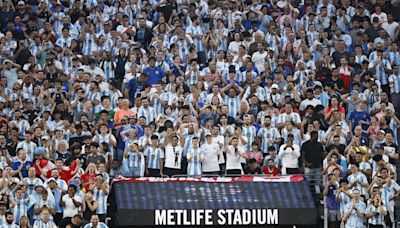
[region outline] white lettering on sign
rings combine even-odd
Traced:
[[[214,223],[220,225],[279,225],[279,213],[278,209],[222,209],[214,211],[210,210],[199,209],[197,210],[155,210],[155,220],[154,224],[163,226],[168,225],[194,225],[198,226],[203,225],[214,225]]]

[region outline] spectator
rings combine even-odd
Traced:
[[[329,218],[328,219],[328,223],[330,227],[338,227],[339,224],[341,220],[341,217],[339,209],[339,203],[336,199],[335,191],[336,191],[339,186],[335,177],[334,174],[329,174],[327,178],[327,182],[324,189],[323,193],[326,198],[325,202],[327,205]]]
[[[305,165],[304,171],[305,175],[314,175],[319,176],[320,174],[323,157],[323,154],[324,150],[322,145],[318,140],[318,132],[312,130],[311,134],[310,139],[304,143],[303,144],[301,148],[301,151],[304,165]]]
[[[61,222],[60,220],[60,227],[65,227],[71,222],[73,217],[77,215],[78,215],[79,209],[82,203],[82,199],[78,196],[76,194],[77,188],[75,185],[72,185],[68,186],[68,193],[63,195],[59,202],[59,205],[64,208],[63,213],[63,218]]]
[[[243,172],[241,164],[241,158],[247,158],[247,154],[242,149],[238,147],[239,143],[239,139],[235,136],[230,139],[231,143],[231,145],[225,148],[224,152],[226,153],[226,173],[230,175],[239,175]]]
[[[51,228],[55,228],[57,227],[56,223],[52,220],[50,218],[50,213],[48,209],[42,209],[42,215],[40,220],[36,220],[33,226],[33,228],[47,227]]]
[[[217,175],[220,173],[219,160],[223,155],[220,150],[220,145],[216,143],[213,142],[212,134],[210,133],[205,134],[206,139],[206,143],[201,146],[201,148],[203,156],[202,163],[202,171],[203,175]]]
[[[96,215],[92,215],[90,221],[90,223],[85,225],[84,228],[92,228],[96,227],[101,228],[108,228],[108,227],[105,223],[100,221],[99,218],[100,217]]]
[[[280,174],[280,170],[279,169],[275,163],[274,159],[270,158],[266,161],[268,162],[266,166],[264,166],[263,171],[264,174],[269,175],[275,176],[279,174]]]
[[[260,167],[256,159],[254,158],[250,158],[247,166],[245,167],[244,172],[246,174],[261,174],[262,172]]]
[[[28,169],[33,165],[31,161],[27,159],[27,154],[25,150],[21,148],[17,150],[18,158],[18,160],[12,163],[12,165],[14,176],[16,176],[20,179],[22,179],[28,176]]]
[[[343,217],[343,222],[345,223],[345,227],[354,227],[363,226],[366,207],[365,203],[361,200],[360,195],[360,191],[357,189],[353,191],[353,198],[351,202],[347,204],[345,209],[345,213]]]
[[[295,174],[299,173],[298,158],[299,160],[300,154],[300,149],[298,145],[293,143],[294,138],[293,134],[289,134],[287,139],[287,143],[282,145],[280,148],[278,155],[282,161],[282,174]]]

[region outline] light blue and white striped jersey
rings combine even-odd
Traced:
[[[149,95],[151,96],[152,106],[155,109],[157,116],[162,113],[164,112],[164,107],[162,103],[163,102],[168,102],[168,94],[166,92],[162,91],[159,94],[159,92]],[[156,96],[157,94],[158,96],[158,97]]]
[[[384,186],[381,189],[381,200],[390,217],[393,222],[394,220],[394,211],[391,206],[390,203],[393,199],[394,195],[394,192],[389,189],[388,187]]]
[[[37,147],[35,143],[31,141],[29,142],[28,142],[24,140],[24,141],[19,142],[17,145],[17,150],[21,148],[25,150],[27,154],[27,160],[29,161],[33,161],[34,157],[34,151],[36,147]]]
[[[393,86],[390,87],[390,93],[392,94],[396,93],[400,93],[400,74],[393,74],[389,76],[389,84]]]
[[[40,195],[40,199],[34,204],[34,209],[38,209],[44,206],[45,205],[49,208],[55,208],[55,204],[54,200],[50,200],[49,197],[45,202],[41,197]],[[34,215],[34,218],[37,220],[41,220],[41,215],[42,213],[38,214],[40,215]],[[49,217],[52,221],[53,217],[50,213]]]
[[[29,50],[31,54],[31,55],[36,57],[36,55],[42,51],[43,47],[42,45],[37,46],[33,41],[29,47]]]
[[[293,112],[289,114],[285,113],[283,113],[278,116],[278,124],[283,123],[285,123],[287,121],[292,121],[296,124],[300,124],[301,123],[301,119],[298,113]]]
[[[302,144],[301,133],[299,129],[295,128],[290,132],[285,128],[281,130],[281,136],[283,140],[283,143],[287,143],[288,134],[293,134],[294,138],[294,139],[293,143],[301,147]]]
[[[267,100],[271,100],[273,104],[277,105],[278,107],[281,100],[281,94],[277,93],[275,94],[269,93],[268,96]]]
[[[56,44],[58,46],[62,48],[66,47],[67,48],[71,47],[72,38],[69,36],[67,37],[61,37],[57,39]]]
[[[348,179],[349,185],[352,185],[357,179],[360,182],[360,183],[358,183],[354,184],[352,188],[350,189],[353,190],[358,189],[360,191],[360,195],[364,195],[366,194],[366,190],[364,186],[363,188],[361,184],[362,183],[368,185],[368,181],[366,175],[360,172],[357,172],[359,173],[349,175],[347,179]]]
[[[96,214],[101,215],[107,214],[107,200],[108,196],[102,189],[98,189],[96,186],[93,190],[93,194],[94,198],[98,203],[98,206],[96,210]]]
[[[355,55],[355,62],[359,64],[362,64],[363,61],[366,60],[368,61],[368,57],[367,59],[366,55],[360,54],[362,55]]]
[[[104,71],[105,75],[105,81],[108,82],[115,77],[114,73],[114,69],[116,64],[111,61],[104,61],[102,65],[102,70]]]
[[[202,174],[201,161],[203,158],[203,153],[201,149],[200,148],[194,149],[192,146],[188,151],[187,155],[188,161],[187,174],[190,176],[197,176]]]
[[[398,136],[397,138],[398,133],[398,129],[399,127],[396,122],[392,117],[391,120],[389,124],[389,128],[392,130],[393,134],[393,143],[397,145],[398,145]]]
[[[185,76],[188,77],[188,80],[186,80],[186,84],[189,86],[196,85],[198,83],[200,76],[200,72],[198,72],[190,71],[191,66],[188,67],[189,70],[185,72]]]
[[[260,86],[258,86],[256,90],[255,96],[256,95],[260,101],[265,101],[267,99],[267,95],[265,91],[265,89]],[[243,97],[247,99],[251,98],[249,96],[251,93],[250,87],[248,87],[245,92],[244,96]]]
[[[19,228],[19,226],[17,224],[13,223],[11,224],[4,224],[0,225],[0,228]]]
[[[364,172],[369,169],[371,169],[371,165],[367,162],[361,162],[359,165],[359,167],[360,171]]]
[[[12,123],[16,125],[18,127],[19,131],[19,136],[23,137],[24,136],[26,131],[30,128],[30,125],[28,121],[24,119],[21,119],[21,120],[17,122],[16,120],[12,121]]]
[[[20,220],[23,215],[27,216],[27,214],[29,203],[29,198],[24,198],[26,199],[16,199],[14,200],[15,204],[13,208],[11,209],[13,213],[14,219],[14,223],[19,225]]]
[[[95,228],[93,227],[98,228],[108,228],[108,227],[105,223],[101,222],[99,222],[96,227],[91,224],[93,223],[89,223],[84,226],[84,228]]]
[[[115,136],[110,136],[110,134],[98,134],[97,137],[97,142],[99,145],[104,142],[108,144],[109,148],[108,148],[110,152],[113,152],[114,150],[114,148],[112,144],[111,145],[111,141],[110,139]]]
[[[145,166],[145,160],[143,154],[144,153],[136,153],[129,151],[128,154],[128,158],[124,157],[122,165],[123,171],[123,175],[129,177],[142,177],[144,176]]]
[[[144,151],[144,155],[146,158],[146,167],[152,169],[160,169],[160,159],[164,159],[164,152],[161,148],[157,148],[149,147]]]
[[[50,196],[50,194],[52,194],[54,198],[54,202],[59,202],[60,198],[61,200],[62,194],[62,190],[58,188],[54,189],[54,192],[49,189],[48,191]],[[63,207],[61,207],[60,208],[59,203],[55,203],[55,207],[54,208],[57,213],[62,213],[63,211]]]
[[[280,138],[281,136],[277,128],[272,127],[268,128],[262,127],[264,128],[259,129],[259,130],[257,134],[258,137],[262,138],[261,150],[264,154],[268,153],[268,147],[273,146],[275,146],[276,149],[275,140]]]
[[[390,64],[392,64],[397,63],[400,58],[400,56],[399,52],[388,52],[387,55],[387,59],[389,60]]]
[[[68,186],[66,182],[62,179],[60,178],[58,178],[55,180],[57,184],[57,186],[59,189],[67,191]],[[45,186],[47,189],[48,185],[48,181],[45,181]]]
[[[88,56],[92,55],[92,53],[96,48],[96,44],[94,38],[94,34],[92,33],[86,33],[85,36],[83,43],[83,47],[82,51],[84,55],[88,55]]]
[[[379,207],[375,207],[373,204],[369,204],[367,208],[365,213],[367,214],[369,213],[373,213],[377,212],[378,214],[368,219],[368,224],[377,225],[385,225],[384,215],[382,214],[381,213]]]
[[[196,26],[194,26],[193,24],[186,29],[186,33],[190,33],[194,35],[205,35],[204,30],[200,25]],[[195,44],[197,51],[205,51],[205,49],[202,43],[202,39],[200,38],[193,38],[193,43]]]
[[[242,126],[242,135],[246,140],[247,142],[245,146],[244,146],[246,151],[244,152],[250,152],[252,147],[252,143],[254,142],[256,135],[257,137],[257,132],[256,128],[252,125],[248,126]]]
[[[29,195],[33,194],[34,190],[34,187],[37,185],[42,185],[43,187],[43,181],[39,178],[37,178],[31,179],[27,177],[22,180],[27,183],[28,183],[28,187],[27,192]]]
[[[391,66],[389,61],[387,59],[383,59],[382,61],[382,64],[379,64],[375,67],[375,71],[379,81],[382,85],[384,85],[388,84],[388,76],[389,76],[385,71],[383,66],[382,65],[383,63],[387,69],[391,70]],[[369,68],[372,68],[377,60],[374,61],[369,63]]]
[[[344,192],[340,192],[339,195],[339,197],[340,211],[343,216],[345,212],[346,205],[351,202],[351,198],[346,194]]]
[[[192,146],[192,141],[193,137],[199,137],[200,139],[200,134],[188,134],[186,130],[186,133],[183,134],[183,137],[185,137],[185,142],[183,146],[183,150],[182,157],[186,158],[187,154],[189,150]]]
[[[57,225],[54,223],[55,222],[49,219],[47,222],[45,222],[41,220],[36,220],[34,223],[33,228],[57,228]]]
[[[239,96],[237,96],[233,98],[229,97],[230,96],[225,96],[224,98],[224,102],[227,106],[228,104],[228,115],[234,118],[236,118],[237,114],[239,113],[240,107],[240,100]]]
[[[146,116],[146,125],[147,125],[151,122],[153,122],[157,116],[157,114],[153,107],[148,106],[150,107],[144,108],[143,106],[139,108],[138,113],[138,117],[144,116],[145,118]]]
[[[127,147],[128,149],[130,145],[134,143],[138,143],[139,147],[140,145],[139,143],[140,141],[136,139],[131,139],[127,138],[124,140],[125,146],[124,151]]]
[[[151,141],[151,136],[144,135],[140,137],[138,143],[139,147],[144,147],[145,150],[147,148],[146,143]]]
[[[96,92],[88,91],[86,95],[86,98],[91,101],[93,102],[93,101],[97,100],[99,103],[101,100],[101,96],[100,92]]]

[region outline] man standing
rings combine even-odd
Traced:
[[[242,173],[241,158],[246,158],[247,160],[247,155],[243,150],[243,149],[239,147],[239,140],[236,136],[232,138],[231,139],[231,145],[225,148],[224,152],[226,153],[226,174],[231,175],[241,175]]]
[[[345,213],[343,218],[343,222],[345,222],[345,227],[348,228],[359,227],[363,227],[364,225],[364,217],[366,208],[366,204],[361,200],[360,196],[360,192],[358,189],[354,189],[356,190],[353,190],[353,198],[352,202],[348,203],[346,206]]]
[[[179,138],[175,135],[174,134],[171,138],[171,143],[166,145],[165,148],[165,165],[163,171],[164,175],[171,177],[175,175],[178,175],[182,173],[181,169],[181,165],[183,149],[178,143]]]
[[[293,143],[294,139],[294,138],[293,134],[289,133],[287,137],[287,143],[282,145],[280,148],[278,155],[281,158],[282,162],[282,173],[283,175],[290,174],[298,174],[299,172],[298,159],[300,156],[300,150],[299,146]]]
[[[149,67],[145,68],[142,72],[148,75],[148,84],[153,85],[155,84],[164,78],[165,76],[164,72],[160,67],[156,67],[156,58],[154,57],[150,57],[149,60]]]
[[[152,177],[158,177],[163,174],[164,158],[164,152],[160,147],[159,149],[158,141],[158,137],[157,135],[153,135],[152,137],[151,135],[151,146],[146,149],[145,148],[144,154],[146,161],[146,174]]]
[[[316,177],[318,179],[321,174],[321,166],[323,159],[323,155],[324,149],[322,145],[318,140],[318,132],[314,131],[313,130],[310,134],[310,139],[303,144],[301,148],[301,151],[303,164],[305,168],[304,172],[307,178],[307,175],[312,175]]]
[[[219,164],[219,160],[220,156],[222,156],[220,149],[220,145],[214,142],[211,133],[207,133],[206,136],[206,143],[201,146],[201,150],[203,154],[202,169],[203,175],[208,175],[206,174],[213,175],[218,175],[220,170]]]

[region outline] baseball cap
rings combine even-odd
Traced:
[[[25,5],[25,2],[23,1],[18,1],[18,5]]]
[[[278,89],[280,87],[276,84],[272,84],[271,87],[271,89]]]
[[[356,90],[352,90],[351,93],[351,95],[358,95],[360,93]]]
[[[34,187],[35,190],[37,187],[42,187],[43,188],[45,187],[41,184],[36,184]]]
[[[317,87],[317,86],[322,88],[323,87],[321,82],[319,81],[315,81],[314,84],[314,88]]]
[[[56,178],[50,177],[52,178],[49,178],[47,182],[50,183],[51,181],[55,181],[53,182],[57,183],[55,179]]]
[[[379,133],[385,134],[385,131],[384,130],[380,130]]]
[[[51,138],[49,136],[45,135],[46,136],[42,136],[41,139],[43,140],[47,140],[47,141]]]
[[[34,151],[34,154],[37,155],[41,155],[41,153],[42,153],[44,148],[42,147],[36,147]]]
[[[206,133],[205,136],[208,137],[206,136],[211,136],[211,133]]]
[[[5,206],[6,205],[5,201],[0,201],[0,205],[4,205]]]

